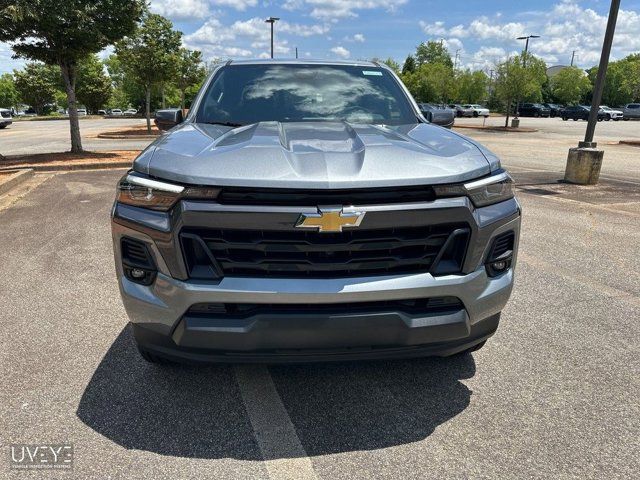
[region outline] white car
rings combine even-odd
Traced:
[[[135,115],[138,113],[136,109],[131,108],[124,111],[124,115],[130,116]]]
[[[87,114],[87,110],[84,108],[78,108],[77,111],[78,116],[86,116]]]
[[[114,116],[122,116],[123,114],[122,110],[120,109],[111,109],[108,113],[109,115]]]
[[[606,121],[613,120],[615,121],[622,120],[624,116],[623,111],[610,108],[610,107],[602,105],[600,108],[605,114],[605,119]]]
[[[0,108],[0,129],[3,129],[12,124],[12,118],[11,111],[8,109]]]
[[[482,116],[484,117],[488,117],[490,113],[489,109],[485,108],[480,105],[476,104],[467,104],[462,107],[466,109],[471,109],[473,112],[473,116],[476,117]]]

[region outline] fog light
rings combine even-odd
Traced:
[[[134,269],[131,269],[130,274],[133,278],[137,279],[141,279],[145,277],[146,273],[144,270],[136,268],[132,268]]]

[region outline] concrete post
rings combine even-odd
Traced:
[[[585,185],[594,185],[598,183],[604,151],[595,148],[595,142],[590,145],[580,142],[579,147],[570,149],[568,155],[564,179],[566,182]]]

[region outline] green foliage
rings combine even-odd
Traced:
[[[55,103],[56,83],[51,74],[51,68],[39,62],[32,62],[27,64],[23,70],[19,71],[14,71],[15,85],[20,101],[34,108],[37,114],[43,114],[45,105]]]
[[[584,71],[576,67],[568,67],[561,70],[554,76],[550,80],[549,84],[553,95],[560,103],[570,105],[578,104],[584,96],[591,88],[591,84]]]
[[[174,30],[171,21],[157,14],[146,13],[141,24],[133,34],[117,43],[115,51],[125,76],[145,90],[145,97],[147,124],[148,132],[151,128],[150,117],[152,87],[169,83],[177,75],[176,71],[181,43],[182,33]]]
[[[628,56],[620,60],[610,63],[607,70],[602,100],[602,103],[611,106],[617,106],[640,101],[640,53],[636,53]],[[589,70],[588,75],[592,85],[594,86],[598,68],[594,67]]]
[[[105,74],[103,62],[95,55],[90,55],[81,61],[78,68],[78,75],[76,87],[76,92],[79,102],[85,106],[90,112],[95,113],[101,108],[107,104],[112,93],[111,79]]]
[[[403,81],[414,97],[419,102],[448,103],[451,99],[455,97],[455,80],[453,74],[452,68],[440,63],[424,63],[413,73],[409,73],[402,76]]]
[[[423,64],[434,63],[439,63],[452,68],[453,64],[449,51],[441,42],[429,41],[426,43],[422,43],[416,48],[415,59],[417,66],[422,66]]]
[[[540,101],[542,98],[542,87],[546,80],[546,64],[541,60],[529,54],[523,54],[512,57],[501,63],[496,66],[495,89],[495,95],[505,106],[508,112],[509,112],[513,102],[522,101]]]
[[[185,48],[181,48],[177,56],[177,62],[176,66],[177,74],[175,80],[176,86],[180,93],[179,106],[184,109],[186,101],[190,104],[194,97],[191,93],[195,86],[199,87],[205,79],[207,72],[202,60],[202,55],[200,51],[193,51]]]
[[[410,73],[414,73],[416,69],[416,63],[415,59],[412,55],[408,55],[403,65],[402,70],[402,74],[405,75]]]
[[[0,108],[9,108],[17,106],[19,99],[19,95],[17,90],[15,86],[13,75],[8,73],[0,76]]]
[[[82,152],[81,140],[77,115],[75,87],[78,62],[89,55],[98,52],[131,32],[145,7],[145,0],[0,0],[0,41],[12,42],[12,48],[18,57],[41,61],[47,64],[59,66],[65,85],[69,106],[72,152]]]
[[[468,69],[460,73],[459,72],[456,79],[457,87],[457,100],[463,103],[478,103],[484,100],[487,96],[487,90],[489,79],[483,71],[472,71]]]
[[[397,74],[399,74],[401,69],[400,64],[390,57],[381,62],[390,68]]]

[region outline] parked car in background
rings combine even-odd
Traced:
[[[455,112],[457,117],[472,117],[474,113],[473,109],[464,107],[462,105],[458,104],[452,104],[448,106]]]
[[[77,114],[80,116],[86,116],[88,114],[86,108],[78,108],[77,110]]]
[[[550,109],[538,103],[522,103],[519,108],[519,115],[525,117],[549,117],[551,113]]]
[[[111,116],[121,116],[123,115],[123,111],[120,109],[119,109],[115,108],[117,109],[112,109],[108,111],[108,114]]]
[[[3,129],[12,124],[12,118],[11,111],[8,109],[0,108],[0,129]]]
[[[612,120],[617,121],[623,119],[623,115],[624,115],[622,110],[614,109],[604,105],[601,105],[600,108],[605,114],[605,118],[603,118],[607,121]]]
[[[583,105],[577,105],[573,106],[568,106],[562,111],[561,116],[564,121],[571,119],[575,121],[580,120],[588,120],[590,111],[590,107]],[[605,119],[605,112],[602,110],[598,110],[598,121],[601,121]]]
[[[543,103],[542,105],[547,108],[549,109],[551,118],[561,116],[561,111],[565,108],[561,105],[550,103]]]
[[[444,106],[425,103],[420,103],[419,106],[421,112],[426,119],[431,123],[445,127],[450,128],[454,125],[456,114],[452,109]]]
[[[98,110],[97,114],[100,115],[107,115],[107,112],[105,110],[99,109],[101,110]]]
[[[640,119],[640,103],[631,103],[626,105],[623,109],[623,116],[624,120],[635,119]]]
[[[129,116],[133,116],[138,114],[136,113],[138,113],[136,109],[131,108],[124,111],[124,115]]]
[[[473,118],[474,117],[480,117],[478,116],[488,117],[490,113],[489,109],[481,106],[482,105],[476,104],[467,104],[462,107],[466,109],[471,109]]]

